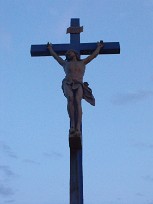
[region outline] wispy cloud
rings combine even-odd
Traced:
[[[0,165],[0,171],[2,171],[5,175],[7,177],[14,176],[15,175],[12,171],[9,166],[5,165]]]
[[[62,156],[62,154],[52,151],[51,153],[44,152],[43,154],[46,158],[47,157],[51,158],[52,156],[52,158],[55,157],[61,158]]]
[[[142,149],[140,150],[144,149],[148,149],[153,150],[153,144],[149,144],[142,142],[138,142],[140,143],[135,143],[134,146],[137,146],[135,147]]]
[[[14,192],[12,188],[5,186],[2,184],[0,184],[0,195],[8,197],[7,196],[15,195],[14,194]]]
[[[7,200],[3,202],[5,203],[12,203],[16,201],[12,199],[13,200]]]
[[[18,159],[17,158],[17,157],[13,151],[12,150],[10,146],[6,144],[2,141],[0,141],[0,149],[1,149],[3,153],[12,158]]]
[[[2,175],[2,180],[0,180],[0,195],[6,197],[14,195],[14,190],[9,186],[8,185],[9,182],[12,177],[14,178],[15,174],[10,168],[9,166],[5,165],[0,165],[0,172]]]
[[[139,91],[132,92],[126,93],[118,94],[112,99],[112,103],[116,105],[125,105],[129,103],[134,103],[145,99],[151,97],[153,97],[153,91],[145,91],[141,90]]]
[[[149,182],[153,183],[153,176],[147,175],[142,177],[144,178],[143,179]]]
[[[144,194],[138,192],[137,194],[136,192],[136,196],[140,197],[144,197]]]
[[[0,29],[0,42],[1,46],[5,51],[9,51],[11,49],[12,43],[12,37],[11,32],[8,31],[1,28]]]
[[[22,161],[29,164],[37,165],[41,164],[40,163],[36,161],[29,159],[25,159]]]

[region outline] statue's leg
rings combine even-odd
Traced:
[[[67,108],[70,120],[70,126],[71,130],[74,129],[75,129],[75,121],[74,110],[75,112],[74,107],[74,98],[73,93],[71,94],[67,97]]]
[[[81,102],[83,95],[83,90],[81,84],[77,90],[75,98],[76,104],[77,108],[76,106],[77,110],[77,119],[76,130],[80,132],[80,129],[82,121],[82,107]]]
[[[74,110],[75,112],[74,107],[74,93],[73,93],[71,85],[67,84],[68,83],[63,83],[62,86],[63,91],[65,96],[67,99],[67,109],[70,120],[70,133],[74,132],[75,130],[75,115]]]

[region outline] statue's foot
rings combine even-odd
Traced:
[[[74,134],[75,132],[75,128],[71,127],[69,131],[69,134]]]
[[[81,131],[77,130],[74,130],[76,131],[71,134],[69,134],[69,145],[71,149],[81,149],[82,147],[82,146]]]
[[[76,129],[75,133],[77,137],[80,137],[81,135],[81,131],[77,129]]]

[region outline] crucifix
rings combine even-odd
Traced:
[[[83,32],[83,27],[80,27],[80,22],[78,18],[74,19],[71,19],[71,24],[69,28],[67,28],[67,33],[70,33],[70,44],[53,44],[31,45],[31,56],[53,56],[58,63],[62,66],[64,70],[66,75],[62,83],[62,87],[64,95],[67,99],[67,108],[70,120],[69,138],[70,156],[70,204],[83,204],[83,179],[82,156],[82,111],[81,100],[84,99],[92,105],[95,105],[95,100],[93,96],[92,91],[89,87],[87,82],[83,82],[83,78],[85,71],[85,65],[95,58],[99,54],[120,54],[120,47],[119,42],[105,42],[101,41],[97,43],[80,43],[80,33]],[[80,59],[80,55],[90,55],[84,59]],[[64,61],[60,56],[66,55],[66,59]]]

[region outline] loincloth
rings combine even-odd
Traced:
[[[64,87],[67,86],[72,92],[76,90],[81,86],[83,91],[83,96],[82,98],[86,100],[89,103],[94,106],[95,106],[95,99],[92,93],[92,89],[87,85],[90,85],[86,82],[83,82],[85,83],[75,80],[75,81],[71,79],[72,80],[68,79],[64,78],[66,79],[63,79],[62,84],[62,89],[64,94],[66,98],[68,97],[66,92],[65,94],[65,90]]]

